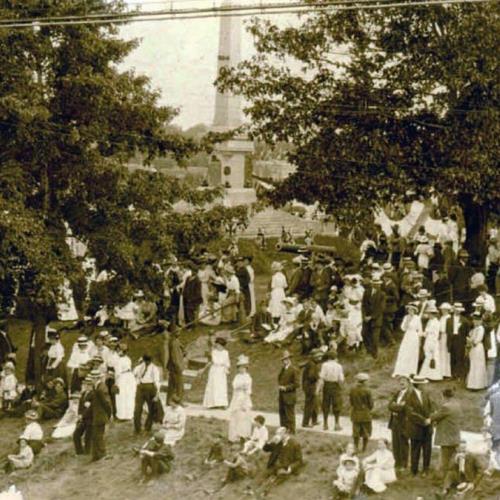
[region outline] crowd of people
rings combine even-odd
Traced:
[[[465,449],[459,426],[460,403],[454,391],[446,387],[439,402],[432,399],[425,384],[449,380],[474,392],[488,389],[484,417],[490,437],[491,460],[488,470],[498,470],[500,459],[500,330],[496,308],[499,243],[492,237],[485,269],[473,268],[468,253],[453,240],[431,241],[422,227],[411,241],[405,241],[395,229],[391,238],[377,231],[361,243],[359,262],[348,261],[327,253],[298,253],[290,265],[275,260],[267,294],[257,302],[252,257],[240,256],[236,240],[219,257],[203,251],[190,261],[169,260],[161,299],[146,308],[143,294],[138,294],[128,306],[110,312],[101,308],[96,314],[95,331],[92,335],[80,335],[69,353],[65,351],[59,332],[49,329],[43,363],[43,391],[36,391],[32,384],[20,384],[16,378],[16,347],[3,329],[0,336],[0,393],[3,416],[25,417],[27,426],[19,440],[19,450],[6,458],[5,471],[30,467],[45,445],[42,421],[56,420],[52,438],[72,437],[76,454],[89,454],[94,462],[106,455],[105,434],[109,420],[133,422],[134,433],[153,433],[143,447],[136,449],[145,479],[169,472],[174,460],[173,448],[185,435],[186,417],[183,386],[184,354],[179,332],[199,323],[213,327],[222,324],[249,325],[250,333],[244,340],[250,344],[261,342],[282,349],[282,366],[277,379],[280,427],[271,439],[261,414],[254,418],[249,357],[239,355],[231,392],[227,386],[231,365],[225,338],[217,337],[211,346],[208,378],[202,404],[207,408],[225,408],[229,413],[228,438],[235,456],[224,462],[227,469],[222,485],[250,476],[263,455],[269,453],[264,480],[258,489],[263,494],[303,468],[301,445],[295,437],[297,390],[304,391],[303,429],[322,425],[327,432],[333,415],[333,431],[341,431],[340,414],[349,400],[353,442],[341,455],[333,487],[336,497],[352,498],[360,489],[380,493],[407,470],[416,477],[422,454],[424,476],[430,472],[432,443],[441,448],[441,470],[444,492],[474,490],[484,469]],[[383,347],[398,347],[392,376],[401,380],[401,387],[389,403],[391,442],[380,440],[374,453],[365,456],[372,433],[373,396],[367,384],[371,374],[358,372],[355,385],[348,390],[342,360],[358,356],[364,350],[375,360]],[[135,338],[143,332],[164,334],[164,351],[157,365],[149,352],[135,364],[128,353],[127,335],[131,332]],[[220,442],[213,445],[206,464],[223,463]],[[303,359],[301,375],[291,356],[296,345]],[[163,379],[168,379],[166,401],[162,404]]]

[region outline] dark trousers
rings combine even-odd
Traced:
[[[73,440],[76,454],[80,455],[83,454],[90,454],[91,448],[91,434],[92,426],[87,422],[83,421],[79,421],[76,426],[75,430],[73,434]],[[83,447],[82,444],[82,437],[83,439]]]
[[[391,430],[392,434],[392,445],[393,453],[395,460],[395,464],[397,468],[407,468],[408,464],[409,450],[409,441],[407,437],[399,430],[395,430]]]
[[[112,389],[115,384],[115,382],[114,378],[110,378],[106,379],[106,385],[110,399],[111,404],[112,408],[112,413],[113,417],[116,417],[116,396],[113,392],[113,389]]]
[[[448,470],[449,464],[457,449],[457,446],[441,446],[440,452],[441,458],[441,468],[444,475],[446,475],[446,474]]]
[[[141,471],[144,476],[158,476],[164,473],[169,472],[170,469],[167,464],[155,457],[147,456],[143,456],[141,460]]]
[[[432,433],[430,430],[425,432],[428,434],[422,439],[411,439],[411,471],[413,475],[417,475],[418,471],[421,451],[423,455],[423,471],[425,472],[429,470],[430,466],[432,447]]]
[[[322,404],[323,416],[323,421],[324,425],[327,425],[330,411],[332,412],[336,419],[339,417],[342,407],[342,394],[341,385],[336,382],[325,382],[323,386],[323,400]]]
[[[374,358],[378,358],[378,351],[381,329],[381,322],[378,318],[377,320],[370,320],[363,323],[362,335],[365,346],[368,353]]]
[[[283,396],[280,392],[279,397],[279,410],[280,426],[285,427],[294,435],[296,429],[295,416],[295,401],[291,402],[285,401]]]
[[[302,426],[306,426],[310,424],[311,419],[314,426],[317,423],[318,417],[318,399],[316,394],[315,387],[304,389],[305,398],[304,411],[303,417]]]
[[[382,325],[381,330],[381,337],[385,344],[389,344],[389,345],[394,343],[394,324],[395,312],[388,312],[384,313]]]
[[[136,432],[140,432],[142,424],[142,414],[144,403],[147,403],[148,413],[145,425],[145,430],[150,432],[153,422],[153,401],[157,393],[156,386],[151,383],[147,384],[138,384],[136,393],[134,413],[134,428]]]
[[[171,399],[175,395],[182,401],[184,394],[182,370],[172,369],[168,369],[168,380],[167,399],[167,403],[170,403]]]
[[[193,304],[186,304],[185,302],[184,307],[184,319],[186,324],[191,323],[196,319],[196,314],[198,307],[197,305]]]
[[[92,425],[91,436],[91,443],[92,461],[98,460],[104,457],[106,453],[105,443],[104,439],[105,429],[105,424],[101,424],[97,425]]]
[[[464,344],[463,340],[457,335],[452,335],[450,343],[450,356],[451,374],[453,378],[464,379],[466,374],[466,364]]]

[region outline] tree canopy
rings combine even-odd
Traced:
[[[41,26],[37,29],[0,29],[0,214],[0,278],[4,294],[13,297],[16,291],[44,311],[57,303],[64,280],[79,281],[84,273],[81,259],[73,256],[66,242],[68,232],[87,245],[91,257],[95,258],[97,269],[111,271],[121,285],[112,299],[117,302],[130,299],[131,290],[144,289],[156,268],[171,252],[188,254],[191,247],[218,238],[226,220],[245,216],[240,208],[227,209],[217,204],[218,190],[194,190],[167,176],[142,170],[131,172],[124,165],[137,152],[149,161],[157,156],[172,155],[178,160],[208,148],[216,136],[195,140],[174,132],[168,127],[178,110],[158,104],[159,92],[152,88],[147,78],[132,71],[121,71],[118,66],[139,42],[121,40],[116,25]],[[80,15],[95,11],[121,11],[123,3],[100,0],[73,0],[16,2],[0,1],[0,18],[11,19],[45,16]],[[173,205],[181,200],[190,203],[194,209],[179,215]]]
[[[271,144],[281,141],[292,142],[295,147],[288,159],[299,168],[271,194],[273,203],[282,204],[293,198],[306,203],[317,202],[340,221],[351,224],[366,216],[378,205],[437,194],[448,197],[462,206],[467,226],[467,245],[477,259],[484,255],[487,214],[499,212],[499,85],[498,48],[500,27],[498,2],[472,5],[415,6],[374,10],[321,11],[301,16],[295,25],[282,28],[270,21],[253,19],[248,28],[255,40],[256,55],[233,68],[222,70],[218,79],[219,88],[242,94],[249,102],[246,112],[251,122],[250,130],[254,136]]]

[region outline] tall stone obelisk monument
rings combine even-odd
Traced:
[[[246,198],[255,198],[254,193],[245,193],[245,159],[247,155],[253,152],[253,144],[245,135],[239,135],[228,141],[217,145],[214,154],[217,159],[212,168],[209,176],[210,184],[226,186],[229,198],[235,199],[239,198],[242,203],[246,202]],[[241,17],[220,17],[219,49],[218,58],[218,75],[222,68],[235,66],[241,61]],[[235,129],[242,125],[241,98],[229,92],[221,92],[217,91],[215,101],[215,110],[212,130],[219,132],[224,132]],[[231,5],[231,0],[223,0],[222,6],[227,7]]]

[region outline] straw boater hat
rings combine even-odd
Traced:
[[[410,380],[412,384],[425,384],[429,382],[427,378],[417,375],[412,375],[407,379]]]
[[[243,355],[239,355],[237,361],[236,366],[248,366],[249,364],[249,358],[245,355],[241,354]]]
[[[384,263],[382,267],[384,271],[388,272],[393,271],[394,268],[393,268],[392,264],[387,262],[388,263]]]
[[[89,342],[88,338],[84,335],[82,335],[78,337],[77,342],[80,345],[87,345]]]
[[[430,294],[427,289],[423,288],[418,291],[417,296],[419,298],[425,298],[430,297]]]
[[[104,330],[99,333],[99,337],[103,339],[107,338],[109,336],[109,332],[105,330]]]
[[[450,311],[454,308],[453,307],[450,303],[446,302],[443,302],[439,307],[440,310],[443,311]]]
[[[453,305],[453,309],[456,311],[465,311],[465,309],[462,303],[458,302],[455,302]]]

